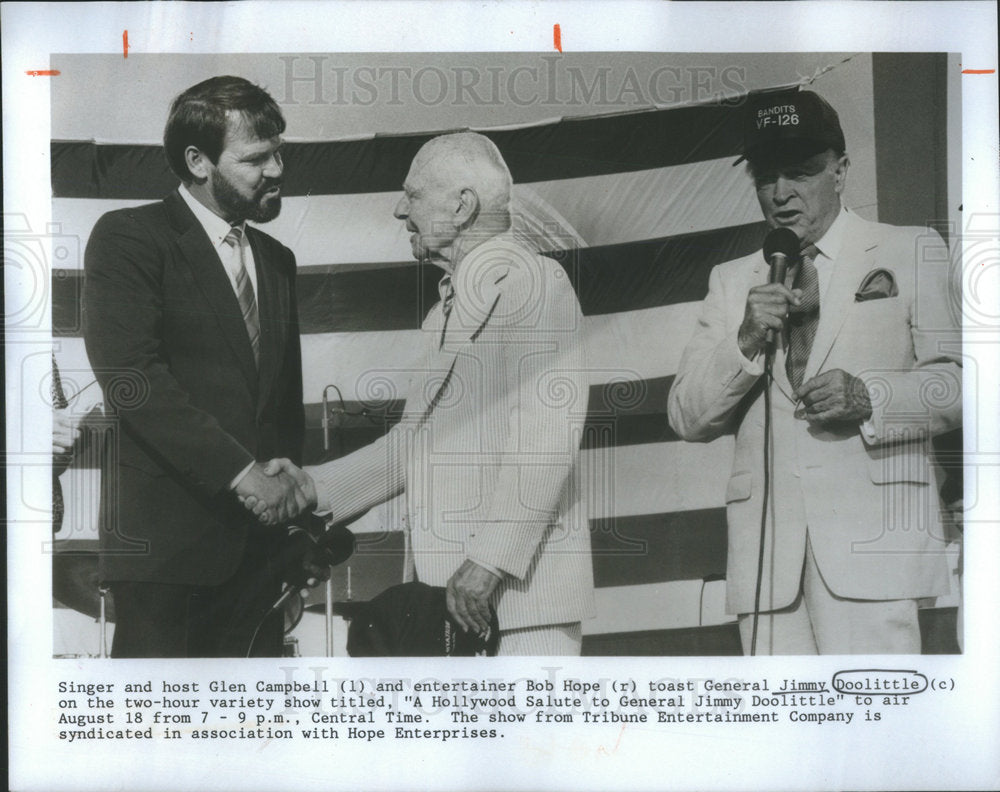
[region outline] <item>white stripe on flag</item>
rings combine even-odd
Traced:
[[[583,634],[588,635],[649,630],[676,629],[725,624],[736,619],[725,613],[725,581],[713,581],[705,584],[700,580],[682,580],[660,583],[595,589],[595,618],[583,622]]]
[[[670,513],[722,507],[733,458],[733,436],[724,436],[707,444],[687,443],[681,441],[620,446],[586,450],[581,455],[583,481],[587,491],[589,515],[591,519]]]
[[[761,216],[749,178],[731,167],[731,160],[714,160],[665,168],[516,185],[513,193],[516,212],[520,206],[536,215],[539,204],[551,206],[591,246],[632,242],[758,222]],[[412,263],[408,231],[392,214],[402,192],[284,197],[280,216],[261,228],[294,251],[299,266],[332,265],[371,262]],[[61,233],[79,237],[83,248],[97,219],[106,211],[146,204],[151,200],[57,198],[53,200],[53,217],[61,226]],[[66,262],[69,268],[82,266],[82,262]]]
[[[347,401],[402,398],[420,348],[421,330],[402,330],[347,333],[321,333],[302,336],[303,380],[305,403],[320,403],[325,385],[336,384]],[[583,323],[590,384],[660,377],[675,373],[685,345],[693,333],[701,303],[682,303],[630,312],[585,317]],[[82,338],[58,338],[56,352],[63,377],[82,387],[94,379]],[[387,382],[392,388],[383,395],[377,390]]]
[[[594,518],[666,513],[721,507],[732,460],[733,440],[730,435],[706,444],[690,444],[677,441],[602,448],[585,451],[582,457],[592,505],[590,516]],[[82,340],[66,338],[58,355],[61,373],[70,395],[89,381],[92,375],[86,362],[81,366],[71,352],[83,352]],[[345,389],[345,398],[356,398]],[[368,384],[376,384],[374,377]]]
[[[684,348],[694,331],[701,303],[682,303],[673,305],[628,312],[584,317],[583,328],[590,384],[661,377],[676,372]],[[325,385],[332,383],[339,386],[345,399],[353,401],[380,397],[372,391],[374,384],[391,383],[394,396],[383,396],[379,398],[404,398],[407,380],[419,355],[421,330],[315,334],[302,336],[303,372],[305,403],[318,403]]]
[[[691,233],[757,222],[762,218],[751,180],[740,169],[732,167],[732,159],[712,160],[656,169],[533,183],[525,186],[534,190],[539,197],[560,211],[565,218],[583,237],[590,246],[615,244]]]

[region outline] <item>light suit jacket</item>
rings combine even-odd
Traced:
[[[822,297],[819,324],[803,380],[838,367],[864,380],[874,400],[869,437],[854,423],[819,428],[794,417],[793,391],[784,371],[784,348],[777,350],[773,367],[773,489],[765,543],[761,610],[784,608],[798,595],[807,530],[816,560],[829,589],[843,597],[878,600],[930,596],[947,592],[948,582],[937,490],[929,458],[931,436],[961,425],[960,315],[958,300],[952,297],[948,251],[938,234],[925,228],[905,228],[867,222],[848,212],[841,247],[828,288]],[[753,611],[762,507],[764,415],[763,378],[746,370],[736,342],[749,288],[767,281],[769,268],[760,252],[715,268],[695,335],[685,351],[669,400],[670,423],[686,441],[708,441],[734,428],[736,433],[734,462],[726,493],[728,528],[727,608],[732,614]],[[857,302],[855,295],[867,273],[879,267],[892,271],[899,295]]]
[[[587,408],[588,382],[581,342],[582,314],[573,288],[560,264],[529,251],[506,234],[481,244],[461,260],[454,277],[455,298],[446,322],[442,301],[434,305],[423,324],[424,350],[421,362],[412,373],[404,418],[384,438],[346,457],[309,470],[317,483],[320,507],[329,508],[335,521],[347,518],[405,490],[408,565],[422,582],[443,587],[467,557],[502,572],[504,579],[494,596],[501,630],[578,621],[593,614],[593,586],[588,517],[577,463]],[[382,382],[376,368],[370,384]]]

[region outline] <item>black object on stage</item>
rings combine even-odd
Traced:
[[[445,589],[418,582],[411,582],[391,587],[368,602],[353,602],[337,603],[335,609],[351,619],[348,635],[347,650],[351,657],[374,657],[407,656],[414,657],[495,655],[499,641],[499,627],[495,609],[490,608],[491,620],[489,632],[485,638],[463,631],[447,610]]]

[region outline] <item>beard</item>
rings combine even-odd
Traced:
[[[259,223],[265,223],[277,218],[281,209],[281,192],[268,196],[266,192],[281,185],[280,180],[267,180],[249,197],[244,194],[220,172],[216,171],[211,187],[212,196],[223,213],[224,217],[231,222],[238,222],[248,220]]]

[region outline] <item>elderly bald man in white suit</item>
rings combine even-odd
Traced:
[[[577,297],[562,266],[524,247],[511,233],[511,173],[491,140],[472,132],[435,137],[422,147],[413,161],[394,215],[407,224],[414,258],[440,266],[445,271],[439,287],[441,298],[423,321],[421,358],[408,391],[404,418],[382,439],[342,459],[299,472],[285,460],[274,465],[297,475],[308,497],[335,520],[344,520],[404,491],[408,568],[420,582],[446,587],[449,611],[463,628],[484,634],[489,625],[489,605],[496,607],[500,629],[499,655],[573,655],[581,653],[581,620],[593,614],[593,580],[589,528],[577,464],[587,406],[588,384],[581,338],[582,315]]]

